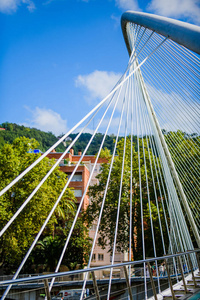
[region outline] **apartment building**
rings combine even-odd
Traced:
[[[69,186],[74,188],[74,193],[78,203],[80,203],[88,182],[91,173],[96,159],[95,155],[85,155],[82,160],[74,175],[73,176]],[[70,152],[66,154],[63,158],[60,163],[60,170],[67,174],[69,178],[73,172],[76,165],[80,159],[82,153],[80,150],[77,155],[74,154],[74,150],[70,148]],[[110,264],[112,259],[108,245],[104,250],[96,244],[94,250],[92,260],[91,267],[105,265]],[[98,180],[96,177],[99,173],[101,169],[101,164],[108,161],[104,158],[99,158],[98,160],[91,178],[90,185],[98,184]],[[115,263],[123,262],[128,260],[127,253],[115,253]],[[48,154],[48,158],[53,159],[59,159],[63,153],[59,153],[54,151]],[[89,235],[93,240],[95,234],[97,222],[94,222],[89,231]],[[87,193],[84,196],[82,208],[85,210],[89,204],[90,199]],[[108,271],[100,271],[96,274],[97,278],[108,277]],[[119,270],[115,270],[114,275],[120,272]]]
[[[87,185],[91,172],[95,162],[96,158],[94,155],[85,155],[82,160],[81,163],[77,169],[69,185],[69,187],[75,188],[74,189],[74,193],[78,203],[80,203],[81,200]],[[67,174],[69,179],[75,168],[76,165],[80,159],[82,153],[80,150],[76,156],[73,149],[70,149],[70,152],[65,155],[61,161],[59,165],[60,166],[60,170]],[[90,183],[90,185],[94,185],[95,184],[99,182],[96,178],[97,174],[100,172],[101,164],[107,162],[107,160],[102,158],[99,158],[94,170]],[[57,160],[60,158],[63,153],[53,151],[46,156],[51,159],[53,158]],[[86,193],[84,197],[82,209],[86,209],[89,204],[89,197],[87,193]]]

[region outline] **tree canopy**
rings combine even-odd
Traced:
[[[61,135],[57,138],[52,132],[46,132],[39,130],[35,128],[30,128],[25,126],[12,123],[5,122],[5,123],[0,124],[1,129],[2,128],[6,130],[0,130],[0,150],[4,145],[5,143],[12,144],[14,140],[18,137],[22,137],[33,138],[37,140],[39,144],[38,143],[38,148],[43,152],[49,149],[52,145],[56,143]],[[83,151],[88,143],[92,135],[89,133],[82,133],[77,141],[73,147],[74,149],[74,153],[77,154],[79,150]],[[87,151],[87,155],[95,155],[102,141],[103,137],[103,133],[97,133],[94,138],[90,146]],[[63,152],[66,148],[71,142],[78,134],[79,133],[69,135],[69,140],[67,140],[63,143],[59,144],[56,148],[56,152]],[[113,149],[113,140],[115,137],[112,133],[111,135],[107,135],[105,140],[104,147],[107,147],[112,153]]]
[[[15,139],[19,137],[26,137],[31,139],[32,138],[36,139],[38,143],[37,147],[42,151],[46,151],[48,149],[54,144],[56,143],[58,139],[57,138],[53,133],[49,132],[45,132],[35,128],[31,128],[21,125],[17,125],[19,124],[5,122],[5,123],[0,124],[1,129],[2,128],[6,130],[0,130],[0,150],[4,145],[5,143],[12,144]],[[62,152],[66,149],[62,143],[56,148],[57,152]]]
[[[122,168],[124,142],[124,138],[118,142],[117,151],[113,165],[105,203],[104,210],[100,227],[100,236],[98,241],[99,245],[103,247],[108,244],[110,245],[110,250],[112,250],[113,246],[118,203]],[[130,200],[130,184],[131,170],[130,166],[131,162],[131,142],[130,138],[127,138],[126,143],[126,151],[124,163],[124,168],[122,185],[121,200],[117,240],[117,251],[127,251],[129,244],[129,232]],[[144,156],[146,156],[146,168],[148,179],[149,190],[151,199],[151,206],[152,216],[154,223],[154,229],[159,231],[158,217],[150,167],[150,161],[147,159],[148,155],[146,142],[144,142],[144,153],[140,150],[140,162],[141,184],[143,202],[143,206],[145,241],[148,256],[153,255],[149,208],[147,193],[147,185],[145,173]],[[133,239],[132,248],[134,259],[140,259],[142,255],[141,211],[140,200],[139,174],[138,159],[137,144],[133,142],[132,157],[133,166],[132,173],[132,180],[133,184],[132,191],[133,197],[132,204]],[[104,149],[103,156],[107,153],[109,162],[102,164],[101,173],[97,176],[99,183],[89,188],[89,194],[92,199],[91,203],[88,207],[86,213],[86,218],[89,223],[93,222],[93,218],[97,219],[101,207],[110,166],[110,156]],[[151,158],[152,160],[153,155],[152,151],[149,149]],[[162,208],[160,204],[160,213],[162,218]],[[156,238],[158,243],[160,237],[160,233]],[[163,250],[159,242],[160,252]],[[140,139],[140,148],[142,148],[141,141]]]
[[[147,148],[148,137],[139,137],[139,152],[137,141],[133,139],[132,159],[133,163],[132,178],[133,185],[132,190],[132,210],[130,213],[130,181],[131,175],[130,171],[131,159],[131,142],[129,137],[126,141],[126,148],[123,179],[122,183],[121,202],[116,246],[118,251],[127,251],[129,244],[129,226],[130,224],[129,217],[132,212],[132,226],[133,230],[132,237],[132,251],[134,259],[142,259],[142,221],[144,226],[144,234],[146,257],[154,256],[153,249],[152,226],[154,231],[154,237],[157,250],[157,255],[162,255],[163,251],[161,240],[161,227],[166,248],[168,248],[169,238],[167,231],[167,222],[170,229],[170,223],[166,201],[167,193],[162,195],[163,203],[165,208],[166,220],[164,217],[163,207],[156,177],[155,166],[157,170],[160,165],[158,154],[151,148],[151,144]],[[187,197],[194,216],[198,221],[199,209],[195,203],[198,203],[199,179],[199,157],[197,149],[199,148],[200,139],[197,134],[187,134],[181,131],[173,132],[166,132],[165,130],[164,134],[167,144]],[[113,165],[101,222],[98,242],[100,246],[109,245],[112,252],[113,245],[119,195],[119,189],[121,177],[124,143],[124,138],[117,143],[117,151]],[[108,163],[102,164],[101,173],[97,176],[99,183],[89,188],[89,194],[92,200],[87,209],[86,218],[89,224],[93,223],[93,218],[97,219],[102,203],[110,167],[111,155],[107,149],[103,149],[101,156],[108,159]],[[143,221],[141,218],[141,208],[143,211]],[[148,181],[149,199],[147,189],[147,177]],[[160,174],[164,185],[163,174]],[[195,246],[195,241],[191,232],[192,238]],[[159,216],[157,207],[159,207]],[[149,208],[151,208],[151,218],[150,212]],[[159,224],[159,217],[161,222]],[[140,176],[141,182],[139,180]]]
[[[29,248],[38,232],[61,192],[67,181],[66,174],[57,167],[56,168],[33,197],[24,209],[3,235],[0,244],[0,265],[6,273],[15,270]],[[23,203],[56,161],[45,158],[39,163],[35,167],[12,187],[1,197],[0,206],[0,228],[3,228],[8,221]],[[1,179],[0,186],[0,191],[6,186],[42,154],[29,153],[30,149],[38,148],[38,142],[34,139],[30,139],[25,137],[21,137],[14,140],[13,144],[5,144],[0,153],[0,175]],[[51,236],[56,239],[58,234],[64,241],[69,231],[67,224],[72,222],[76,208],[76,199],[72,190],[67,188],[58,206],[45,229],[40,239],[41,243],[47,237]],[[87,240],[87,230],[81,220],[79,220],[79,228],[80,240]],[[85,250],[83,242],[81,247],[76,251],[82,253],[82,264],[84,263],[83,254]],[[37,260],[37,256],[32,257],[31,262],[36,265],[38,264]],[[86,241],[86,252],[88,246]],[[74,255],[74,262],[76,262],[76,258]],[[55,257],[58,259],[58,252]],[[77,245],[73,245],[75,248]]]

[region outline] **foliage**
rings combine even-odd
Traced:
[[[73,220],[72,216],[68,215],[65,219],[59,218],[58,222],[55,227],[54,235],[48,235],[47,232],[37,244],[28,261],[25,269],[24,267],[24,273],[29,272],[34,269],[40,272],[47,271],[54,272],[58,262],[67,238]],[[67,247],[67,251],[66,251],[62,261],[62,265],[66,266],[69,270],[73,270],[77,268],[84,268],[88,261],[88,253],[90,252],[91,246],[90,240],[88,237],[88,231],[85,226],[81,217],[77,221],[71,238]]]
[[[7,130],[0,130],[0,150],[4,145],[5,143],[12,144],[14,140],[18,137],[22,137],[23,136],[29,138],[35,138],[39,143],[38,148],[43,152],[49,149],[53,144],[57,142],[58,138],[62,136],[57,137],[50,132],[46,132],[33,128],[26,127],[22,125],[19,125],[12,123],[5,122],[5,123],[0,124],[0,127]],[[88,143],[92,135],[89,133],[82,133],[77,141],[73,147],[76,155],[79,150],[83,151]],[[94,155],[97,153],[97,149],[99,149],[101,143],[103,138],[103,133],[97,133],[94,138],[87,152],[87,155]],[[113,141],[115,137],[112,133],[111,135],[107,135],[105,140],[104,147],[109,149],[112,153],[114,147],[113,145]],[[76,134],[70,134],[69,137],[71,140],[65,142],[65,147],[62,142],[56,149],[57,152],[63,152],[66,148],[71,142],[76,137],[78,133]]]
[[[186,196],[193,213],[193,215],[198,221],[200,213],[200,205],[197,205],[199,202],[200,184],[199,186],[200,178],[199,172],[200,168],[200,158],[199,153],[200,137],[196,134],[187,134],[179,130],[176,132],[165,132],[165,138],[174,163]],[[194,239],[192,230],[189,225],[191,235],[195,244],[195,239]],[[184,212],[184,205],[183,210]]]
[[[5,271],[10,272],[10,269],[14,271],[26,253],[61,192],[67,181],[66,174],[60,171],[58,166],[43,184],[31,200],[17,218],[11,225],[4,234],[0,242],[0,267],[3,267]],[[56,161],[45,158],[31,170],[31,171],[20,180],[1,197],[0,206],[0,228],[3,228],[8,221],[23,203],[50,169]],[[13,144],[5,144],[0,153],[0,175],[1,179],[0,186],[0,191],[6,186],[42,154],[37,154],[29,153],[30,149],[38,148],[38,142],[34,139],[30,139],[25,137],[21,137],[14,140]],[[76,208],[76,199],[73,192],[68,188],[65,192],[54,214],[51,218],[43,234],[42,239],[48,235],[56,236],[55,227],[60,225],[61,221],[68,219],[70,221],[73,217],[74,211]],[[84,231],[80,237],[85,238]]]
[[[200,137],[195,135],[188,135],[184,133],[180,131],[174,132],[168,132],[165,136],[166,141],[174,163],[177,170],[183,170],[188,172],[183,172],[179,174],[181,182],[184,186],[188,182],[192,183],[196,188],[190,191],[188,195],[192,199],[198,200],[197,195],[200,191],[199,180],[199,176],[196,176],[199,174],[200,162],[198,147],[200,143]],[[185,189],[185,190],[187,194],[187,189]]]
[[[112,170],[102,217],[100,228],[100,236],[98,242],[101,247],[105,247],[105,245],[109,244],[111,252],[113,245],[119,195],[119,189],[121,178],[124,142],[124,138],[117,144],[117,154],[115,158]],[[154,224],[155,238],[158,245],[157,252],[159,253],[163,253],[162,245],[159,240],[160,238],[158,217],[151,173],[149,159],[147,159],[148,155],[147,145],[144,140],[144,152],[142,150],[142,142],[140,139],[140,162],[141,184],[143,207],[144,225],[146,252],[146,256],[152,256],[153,252],[151,232],[150,218],[147,191],[147,187],[145,171],[144,157],[144,153],[146,158],[146,170],[148,178],[148,182],[151,202],[152,214]],[[131,157],[131,142],[130,138],[127,138],[125,159],[124,164],[124,171],[122,184],[121,201],[117,239],[116,247],[118,251],[126,251],[129,243],[129,227],[130,205],[130,179],[131,173],[130,169]],[[133,216],[132,225],[134,229],[132,247],[134,259],[142,259],[142,242],[141,238],[142,234],[141,223],[141,216],[140,195],[139,176],[138,157],[137,146],[134,142],[132,152],[133,168],[132,173],[133,189],[132,187],[133,199],[132,217]],[[105,189],[110,166],[110,162],[102,164],[101,172],[97,177],[99,180],[99,184],[89,187],[89,194],[92,199],[91,203],[88,207],[85,216],[90,225],[95,217],[97,220],[101,206]],[[160,199],[157,199],[160,207],[161,218],[163,219],[162,210],[160,203]],[[151,150],[149,150],[151,159],[152,160],[153,154]],[[167,238],[165,232],[165,238]]]
[[[46,132],[33,128],[26,127],[22,125],[18,125],[14,123],[10,123],[6,122],[1,124],[0,125],[1,128],[5,128],[7,130],[0,130],[0,150],[4,145],[5,143],[12,144],[14,140],[18,137],[23,137],[23,136],[31,139],[32,138],[36,139],[39,143],[37,147],[42,151],[46,151],[48,149],[54,144],[56,143],[58,139],[55,135],[50,132]],[[56,149],[57,152],[63,152],[65,149],[64,145],[61,143]]]
[[[102,149],[99,157],[102,158],[104,158],[108,160],[109,161],[110,161],[112,156],[110,150],[106,147],[103,149]]]
[[[89,147],[86,154],[89,155],[96,155],[98,150],[100,147],[104,135],[101,133],[97,133],[94,138]],[[83,151],[88,143],[92,135],[89,133],[84,133],[82,134],[81,134],[78,140],[74,146],[73,146],[75,153],[78,153],[78,149],[79,150]],[[105,139],[104,146],[102,147],[109,149],[112,154],[114,147],[113,141],[115,138],[115,137],[112,133],[111,135],[107,135]],[[78,135],[76,134],[71,134],[69,135],[72,139],[72,140]]]
[[[139,138],[139,152],[140,156],[138,159],[138,149],[137,142],[134,137],[132,154],[133,164],[133,171],[132,175],[133,187],[132,217],[133,239],[132,248],[134,259],[141,259],[142,255],[141,202],[142,199],[144,234],[146,256],[154,256],[149,207],[146,176],[147,176],[151,211],[157,255],[162,255],[163,251],[162,246],[160,228],[152,176],[153,171],[156,192],[165,244],[166,248],[168,247],[168,236],[161,203],[160,194],[158,190],[157,181],[155,177],[155,167],[153,161],[153,157],[156,163],[158,158],[157,153],[147,148],[147,140],[143,138]],[[200,137],[196,134],[187,134],[180,131],[174,132],[169,132],[163,131],[170,152],[185,192],[197,220],[200,212],[195,203],[198,203],[199,181],[199,168],[200,164],[198,150],[200,142]],[[125,140],[121,139],[117,146],[117,155],[114,162],[109,183],[100,230],[99,244],[102,248],[108,243],[112,251],[115,230],[115,226],[117,211],[117,205],[119,197],[119,189],[121,177],[123,149]],[[129,226],[130,206],[129,202],[130,196],[130,163],[131,153],[130,138],[127,139],[122,188],[119,221],[117,237],[117,250],[122,251],[127,250],[129,243],[129,234],[128,230]],[[103,158],[107,156],[108,160],[108,164],[102,164],[101,173],[97,176],[99,183],[89,188],[89,193],[92,199],[91,203],[87,210],[86,215],[87,222],[91,225],[93,216],[96,219],[100,210],[103,198],[110,166],[110,155],[107,149],[102,151]],[[139,166],[138,161],[140,161],[141,184],[139,181]],[[188,189],[188,183],[193,185],[195,189]],[[190,231],[193,241],[195,247],[195,239]],[[170,225],[169,218],[167,214],[168,225]],[[142,193],[140,194],[140,183]],[[145,157],[146,164],[143,162]],[[166,199],[163,199],[165,205]]]

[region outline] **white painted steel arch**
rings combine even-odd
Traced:
[[[123,14],[121,18],[121,24],[124,37],[127,48],[130,56],[134,51],[136,56],[137,56],[136,50],[135,46],[136,42],[130,38],[130,29],[127,25],[128,23],[132,23],[140,26],[140,28],[147,28],[165,37],[172,40],[177,43],[199,54],[200,54],[200,27],[195,25],[172,19],[164,17],[141,12],[128,11]],[[192,229],[197,243],[198,247],[200,247],[200,237],[198,229],[192,216],[192,213],[188,204],[187,198],[185,194],[174,164],[169,151],[163,135],[148,93],[148,92],[144,83],[144,88],[146,91],[146,100],[149,104],[149,111],[156,129],[157,134],[161,143],[173,177],[175,183],[180,195]],[[141,80],[143,80],[141,74]]]
[[[131,54],[131,50],[130,45],[128,39],[126,28],[126,24],[129,22],[142,26],[158,33],[174,41],[199,54],[200,54],[200,27],[195,25],[165,17],[141,12],[127,11],[122,15],[121,20],[121,24],[124,37],[129,54]]]

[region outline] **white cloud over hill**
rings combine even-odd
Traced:
[[[26,108],[31,114],[31,118],[27,123],[23,124],[25,126],[34,127],[47,132],[49,131],[53,133],[58,136],[59,134],[68,132],[67,131],[67,121],[61,118],[60,114],[50,109],[46,109],[37,107],[35,109],[31,110],[30,108],[26,107]]]
[[[95,70],[95,71],[89,74],[85,75],[80,75],[76,78],[75,83],[77,87],[80,87],[84,89],[86,93],[85,98],[89,104],[92,104],[94,100],[99,99],[103,99],[106,95],[110,93],[110,92],[113,88],[122,75],[121,73],[110,72],[104,71]]]

